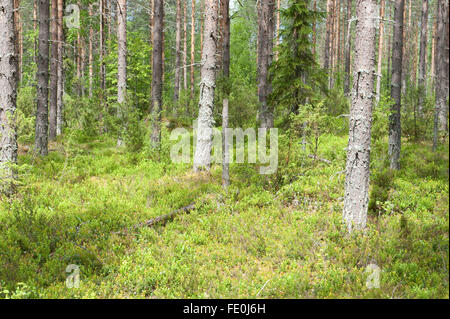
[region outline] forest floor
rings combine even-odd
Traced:
[[[52,144],[47,158],[37,158],[22,149],[19,160],[21,178],[17,196],[0,201],[0,297],[5,298],[381,298],[449,298],[449,215],[448,144],[432,154],[429,145],[404,141],[402,162],[405,168],[378,186],[387,189],[385,196],[370,213],[367,231],[363,234],[348,235],[342,224],[342,202],[344,178],[346,136],[324,138],[320,156],[331,160],[331,164],[311,161],[299,168],[288,166],[295,161],[280,156],[280,162],[288,164],[279,172],[300,172],[289,177],[260,175],[254,164],[231,165],[232,186],[225,192],[221,186],[221,166],[213,166],[211,173],[194,174],[190,165],[152,160],[143,153],[131,153],[116,147],[113,138],[104,137],[74,142],[70,145],[60,142]],[[132,228],[136,224],[185,206],[194,202],[197,208],[162,225]],[[71,264],[79,266],[81,280],[79,288],[67,288],[66,283],[66,267]],[[367,282],[376,284],[371,290],[366,286]],[[376,282],[379,268],[379,288]]]

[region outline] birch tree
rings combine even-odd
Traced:
[[[376,31],[375,24],[375,19],[377,16],[375,0],[356,0],[356,17],[357,15],[355,42],[355,53],[352,95],[349,128],[350,126],[347,154],[344,206],[343,217],[349,231],[356,229],[363,229],[366,225],[369,194],[370,156],[374,76],[375,38]]]

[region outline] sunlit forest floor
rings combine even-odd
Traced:
[[[260,175],[255,164],[231,164],[231,185],[226,192],[221,186],[221,166],[213,166],[211,173],[194,174],[190,165],[171,163],[167,158],[150,156],[144,152],[134,153],[115,146],[115,139],[108,137],[66,140],[51,144],[48,158],[37,158],[20,146],[20,183],[17,196],[0,201],[0,297],[7,298],[325,298],[449,298],[449,259],[448,144],[432,154],[430,144],[403,141],[402,170],[395,174],[381,170],[383,160],[374,161],[372,169],[372,197],[366,234],[348,235],[341,222],[344,179],[346,136],[329,136],[322,137],[318,156],[330,160],[331,164],[311,159],[299,149],[290,154],[281,141],[278,173],[274,175]],[[190,204],[196,203],[196,209],[186,214],[181,214],[166,223],[152,227],[132,227],[139,223]],[[70,264],[80,266],[80,288],[66,288],[66,267]],[[381,269],[379,288],[367,289],[366,284],[370,273],[365,271],[369,264],[375,264]]]

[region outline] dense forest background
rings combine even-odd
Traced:
[[[448,0],[270,0],[185,0],[0,0],[0,30],[0,135],[0,298],[448,298],[449,276],[448,169],[449,23]],[[194,119],[200,128],[277,128],[277,171],[273,174],[260,174],[261,163],[211,164],[211,136],[193,136]],[[175,163],[171,158],[172,130],[185,127],[193,144],[189,163]],[[67,285],[67,279],[76,267],[81,282],[78,288]],[[245,150],[253,149],[250,140],[245,138]],[[230,148],[232,159],[238,155]]]

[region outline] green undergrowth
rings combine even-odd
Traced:
[[[341,218],[347,136],[322,135],[317,156],[331,163],[309,158],[309,150],[281,134],[278,172],[272,175],[260,175],[256,164],[231,164],[231,185],[226,192],[221,188],[221,167],[214,164],[211,173],[194,174],[188,164],[174,164],[166,159],[157,160],[145,150],[133,154],[124,148],[116,148],[114,139],[108,137],[62,140],[56,143],[47,158],[34,157],[30,151],[19,156],[19,183],[17,196],[0,200],[0,297],[5,298],[449,298],[448,146],[443,146],[432,154],[430,145],[404,141],[401,160],[402,170],[394,173],[386,169],[386,158],[381,152],[372,154],[371,200],[367,231],[363,234],[347,234]],[[195,202],[196,208],[188,214],[181,214],[165,224],[150,228],[134,226],[147,220],[185,206]],[[79,266],[81,280],[79,288],[66,288],[66,267],[71,264]],[[379,288],[367,289],[366,284],[369,274],[366,269],[370,263],[380,268]]]

